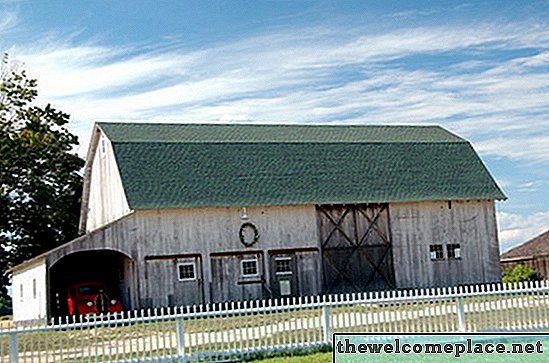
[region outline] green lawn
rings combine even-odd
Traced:
[[[251,362],[262,363],[332,363],[332,352],[328,352],[326,353],[317,353],[309,355],[295,356],[279,357],[261,360],[253,361]]]

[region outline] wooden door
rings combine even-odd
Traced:
[[[178,305],[188,305],[204,303],[203,273],[201,257],[196,257],[176,260],[175,263],[177,278],[174,282],[174,293],[172,299]]]
[[[202,262],[200,255],[180,255],[178,256],[150,256],[145,258],[145,278],[143,282],[145,291],[139,297],[140,305],[145,307],[168,306],[178,306],[204,303],[204,292]]]
[[[261,299],[264,297],[265,287],[264,271],[262,254],[259,252],[254,253],[241,253],[211,254],[211,260],[212,277],[211,290],[212,302],[218,302]]]
[[[299,294],[298,275],[295,253],[270,253],[270,283],[272,296],[275,297],[296,296]]]
[[[395,288],[387,204],[369,204],[367,205],[325,205],[317,206],[317,214],[322,257],[324,288],[325,293],[355,292],[390,289]]]

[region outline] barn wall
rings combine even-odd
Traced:
[[[135,226],[141,233],[137,242],[139,260],[149,259],[147,273],[144,268],[139,270],[140,289],[138,295],[147,297],[147,304],[152,306],[165,303],[168,296],[182,296],[178,300],[183,301],[185,296],[195,293],[197,286],[190,283],[177,283],[175,263],[189,258],[189,254],[199,254],[202,261],[196,265],[202,267],[201,275],[204,294],[204,300],[209,302],[211,298],[222,301],[235,299],[240,295],[253,298],[266,297],[270,283],[268,263],[269,251],[299,248],[318,248],[317,226],[314,206],[287,206],[285,207],[251,207],[246,209],[250,220],[257,228],[260,235],[258,242],[250,247],[243,246],[239,239],[239,231],[243,222],[240,217],[242,212],[241,208],[212,208],[142,211],[136,212]],[[261,255],[260,262],[262,272],[260,277],[252,281],[246,281],[239,275],[240,261],[244,252],[254,253],[259,251]],[[299,275],[303,275],[303,281],[320,280],[320,270],[312,265],[308,258],[303,257],[305,262],[300,267]],[[223,289],[232,289],[222,293],[214,287],[219,285],[219,281],[213,281],[212,262],[218,268],[229,271],[227,278],[232,279]],[[314,284],[309,288],[312,293],[318,292],[320,288],[319,284]],[[164,262],[154,262],[154,266],[152,260],[164,257]],[[151,268],[156,269],[157,274],[150,274]],[[224,254],[226,256],[212,256],[211,254]],[[211,293],[215,288],[217,295]]]
[[[15,271],[12,276],[13,312],[13,317],[14,321],[21,321],[45,318],[47,315],[47,303],[46,266],[45,259],[41,259],[35,263],[23,269]]]
[[[105,225],[129,213],[130,209],[125,194],[111,143],[102,133],[99,138],[91,169],[90,184],[88,207],[86,225],[86,231],[88,232]]]
[[[322,291],[322,262],[320,254],[317,214],[314,206],[287,206],[283,207],[251,207],[247,209],[249,221],[256,226],[260,235],[258,242],[249,248],[239,242],[239,229],[242,224],[240,208],[215,208],[137,211],[49,253],[47,257],[49,267],[63,257],[75,252],[90,250],[114,250],[130,257],[133,264],[130,292],[134,307],[177,305],[202,302],[268,297],[283,290],[287,282],[280,283],[282,278],[291,282],[292,294],[311,295]],[[446,202],[398,203],[389,205],[389,224],[396,284],[398,288],[438,286],[497,281],[500,277],[499,251],[493,202],[476,202]],[[461,258],[454,260],[446,258],[436,261],[430,259],[429,244],[447,245],[452,243],[460,243]],[[288,256],[294,258],[296,271],[292,276],[276,275],[273,269],[275,256]],[[257,278],[246,279],[241,273],[241,260],[257,254],[260,272]],[[196,274],[192,279],[178,279],[178,265],[191,263],[195,266]],[[217,268],[225,273],[216,275],[212,270]],[[221,276],[223,283],[215,276]]]
[[[390,218],[396,283],[398,288],[444,286],[500,281],[501,276],[499,262],[499,248],[494,205],[493,201],[473,201],[461,202],[455,201],[450,203],[446,202],[400,203],[390,204]],[[429,245],[443,245],[444,258],[439,260],[431,260]],[[460,244],[461,259],[448,259],[447,244]]]

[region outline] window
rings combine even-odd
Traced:
[[[440,260],[444,258],[443,250],[443,246],[442,244],[438,244],[436,245],[430,245],[430,259],[433,260]]]
[[[447,247],[447,253],[448,259],[461,259],[461,255],[460,244],[448,244]]]
[[[246,259],[241,261],[241,272],[242,276],[258,276],[258,262],[257,258],[253,258],[255,259]]]
[[[106,154],[106,142],[104,138],[102,136],[101,141],[101,153],[100,153],[103,158]]]
[[[178,280],[181,281],[188,281],[195,280],[196,278],[195,267],[195,263],[193,262],[187,262],[183,263],[179,263],[177,266],[178,276]]]
[[[18,285],[20,286],[20,298],[22,302],[23,299],[23,284]]]
[[[291,275],[292,273],[291,257],[278,257],[276,258],[275,259],[275,271],[276,275]]]
[[[37,292],[36,279],[33,279],[32,285],[33,293],[33,298],[36,299],[37,297]]]

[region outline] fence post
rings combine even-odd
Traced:
[[[180,359],[185,357],[185,333],[184,320],[181,316],[180,318],[176,319],[176,324],[177,354],[178,362],[184,362],[184,359]]]
[[[461,332],[465,332],[466,330],[465,310],[464,305],[464,300],[463,296],[457,296],[456,299],[457,314],[458,322],[458,331]]]
[[[324,300],[324,305],[322,309],[323,314],[322,317],[323,339],[324,344],[330,344],[331,336],[330,338],[331,324],[331,318],[332,316],[331,307],[326,305],[326,299],[322,299]],[[331,302],[331,297],[330,300]]]
[[[18,363],[18,347],[17,332],[13,332],[8,334],[8,347],[9,359],[9,363]]]

